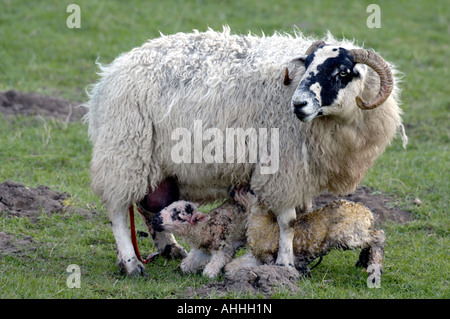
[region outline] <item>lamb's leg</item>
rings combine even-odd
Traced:
[[[380,271],[382,271],[382,265],[384,257],[384,256],[385,235],[383,230],[375,230],[371,233],[373,234],[373,239],[371,243],[370,253],[369,258],[369,262],[368,260],[369,265],[374,265],[375,267],[379,267]]]
[[[284,211],[277,216],[277,221],[279,226],[280,232],[279,244],[277,260],[276,261],[276,265],[283,266],[287,266],[294,267],[293,241],[294,235],[294,230],[293,225],[296,218],[296,211],[294,207]]]
[[[217,250],[212,252],[212,257],[210,261],[205,267],[203,273],[204,276],[211,278],[213,278],[219,275],[222,268],[232,260],[232,253],[231,253],[225,249],[226,250]]]
[[[199,249],[194,248],[193,247],[189,253],[188,253],[187,257],[183,259],[180,265],[181,270],[185,273],[196,272],[201,269],[208,263],[211,258],[211,255]]]
[[[154,243],[157,248],[160,255],[169,259],[174,258],[174,259],[179,258],[186,258],[187,254],[186,250],[179,244],[177,242],[174,236],[170,233],[166,231],[158,232],[154,231],[151,227],[151,222],[147,222],[144,218],[149,229],[151,229],[151,235]]]
[[[143,265],[137,258],[135,254],[134,249],[130,237],[127,221],[127,208],[123,208],[122,210],[109,210],[109,217],[111,222],[112,228],[116,243],[117,247],[118,259],[118,265],[120,270],[132,276],[145,273],[145,269]]]
[[[370,247],[368,248],[363,248],[360,253],[359,256],[358,260],[355,266],[364,268],[365,270],[368,266],[370,253]]]
[[[182,246],[178,244],[175,238],[171,233],[166,231],[158,232],[154,231],[151,226],[151,222],[156,213],[151,213],[141,207],[139,207],[142,214],[142,218],[150,231],[153,241],[160,255],[169,259],[174,258],[186,258],[187,254],[186,250]]]
[[[384,250],[385,236],[383,230],[375,230],[371,232],[372,240],[370,244],[370,249],[369,251],[367,271],[369,275],[367,279],[367,284],[369,288],[380,288],[381,282],[382,268],[382,264],[384,256]]]
[[[382,270],[382,264],[384,256],[385,235],[383,230],[374,230],[370,232],[371,240],[367,243],[368,247],[364,247],[361,251],[356,265],[367,269],[369,265],[373,265],[373,267],[378,267],[378,269]]]

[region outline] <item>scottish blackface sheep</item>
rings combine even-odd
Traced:
[[[153,201],[153,191],[170,177],[178,187],[180,199],[192,201],[213,201],[227,198],[229,186],[249,186],[258,195],[266,209],[276,216],[280,231],[277,265],[294,266],[293,244],[294,230],[290,226],[296,216],[296,207],[304,211],[310,210],[313,197],[326,190],[343,195],[355,189],[368,169],[402,127],[396,72],[393,66],[375,53],[358,47],[349,40],[337,41],[329,34],[322,43],[297,33],[293,35],[276,33],[271,36],[231,35],[228,26],[221,33],[210,30],[205,32],[179,33],[150,40],[141,46],[119,56],[109,65],[100,67],[100,80],[91,88],[87,117],[93,148],[90,172],[93,191],[102,198],[108,211],[117,246],[119,267],[130,275],[143,272],[144,267],[137,259],[127,230],[127,209],[132,203]],[[231,153],[232,149],[209,133],[226,133],[229,128],[270,132],[270,144],[257,146],[264,151],[251,160],[239,160]],[[182,140],[180,133],[195,132],[206,133],[200,142],[191,143],[191,137]],[[168,250],[182,252],[169,232],[159,232],[174,249]],[[247,149],[241,155],[248,159],[252,153]],[[159,251],[167,249],[158,244]]]

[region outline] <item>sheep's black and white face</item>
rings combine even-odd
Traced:
[[[355,65],[353,57],[348,50],[341,47],[331,46],[326,45],[319,48],[307,56],[299,56],[292,62],[303,63],[305,67],[305,72],[292,98],[292,102],[293,112],[301,121],[308,122],[319,116],[337,114],[344,112],[343,107],[347,106],[347,101],[354,105],[354,100],[360,91],[361,80],[365,67],[359,64]]]

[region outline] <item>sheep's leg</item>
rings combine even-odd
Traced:
[[[126,207],[122,210],[118,211],[109,211],[109,218],[111,222],[112,228],[116,243],[117,247],[117,251],[118,265],[120,270],[132,276],[139,274],[144,274],[145,270],[144,266],[137,258],[135,254],[133,246],[131,241],[129,232],[128,227],[127,220]]]
[[[203,273],[204,276],[211,278],[218,276],[223,267],[227,264],[232,260],[232,254],[226,250],[218,250],[212,252],[212,256],[211,260],[205,267]]]
[[[204,267],[206,263],[208,263],[211,258],[210,254],[198,249],[194,248],[192,248],[188,255],[182,261],[180,265],[181,270],[185,273],[196,272]]]
[[[277,221],[279,226],[280,232],[279,245],[277,258],[276,265],[283,266],[287,266],[294,267],[293,241],[294,235],[294,230],[293,225],[296,218],[296,212],[295,207],[286,210],[277,216]]]

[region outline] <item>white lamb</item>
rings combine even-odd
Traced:
[[[162,210],[153,217],[152,222],[152,229],[156,232],[169,231],[186,239],[190,245],[191,249],[187,256],[182,261],[180,267],[184,273],[195,272],[202,269],[205,276],[212,278],[218,275],[224,266],[232,260],[237,249],[245,244],[246,218],[246,211],[241,205],[237,205],[230,199],[207,214],[200,212],[197,205],[193,203],[184,201],[177,201]]]

